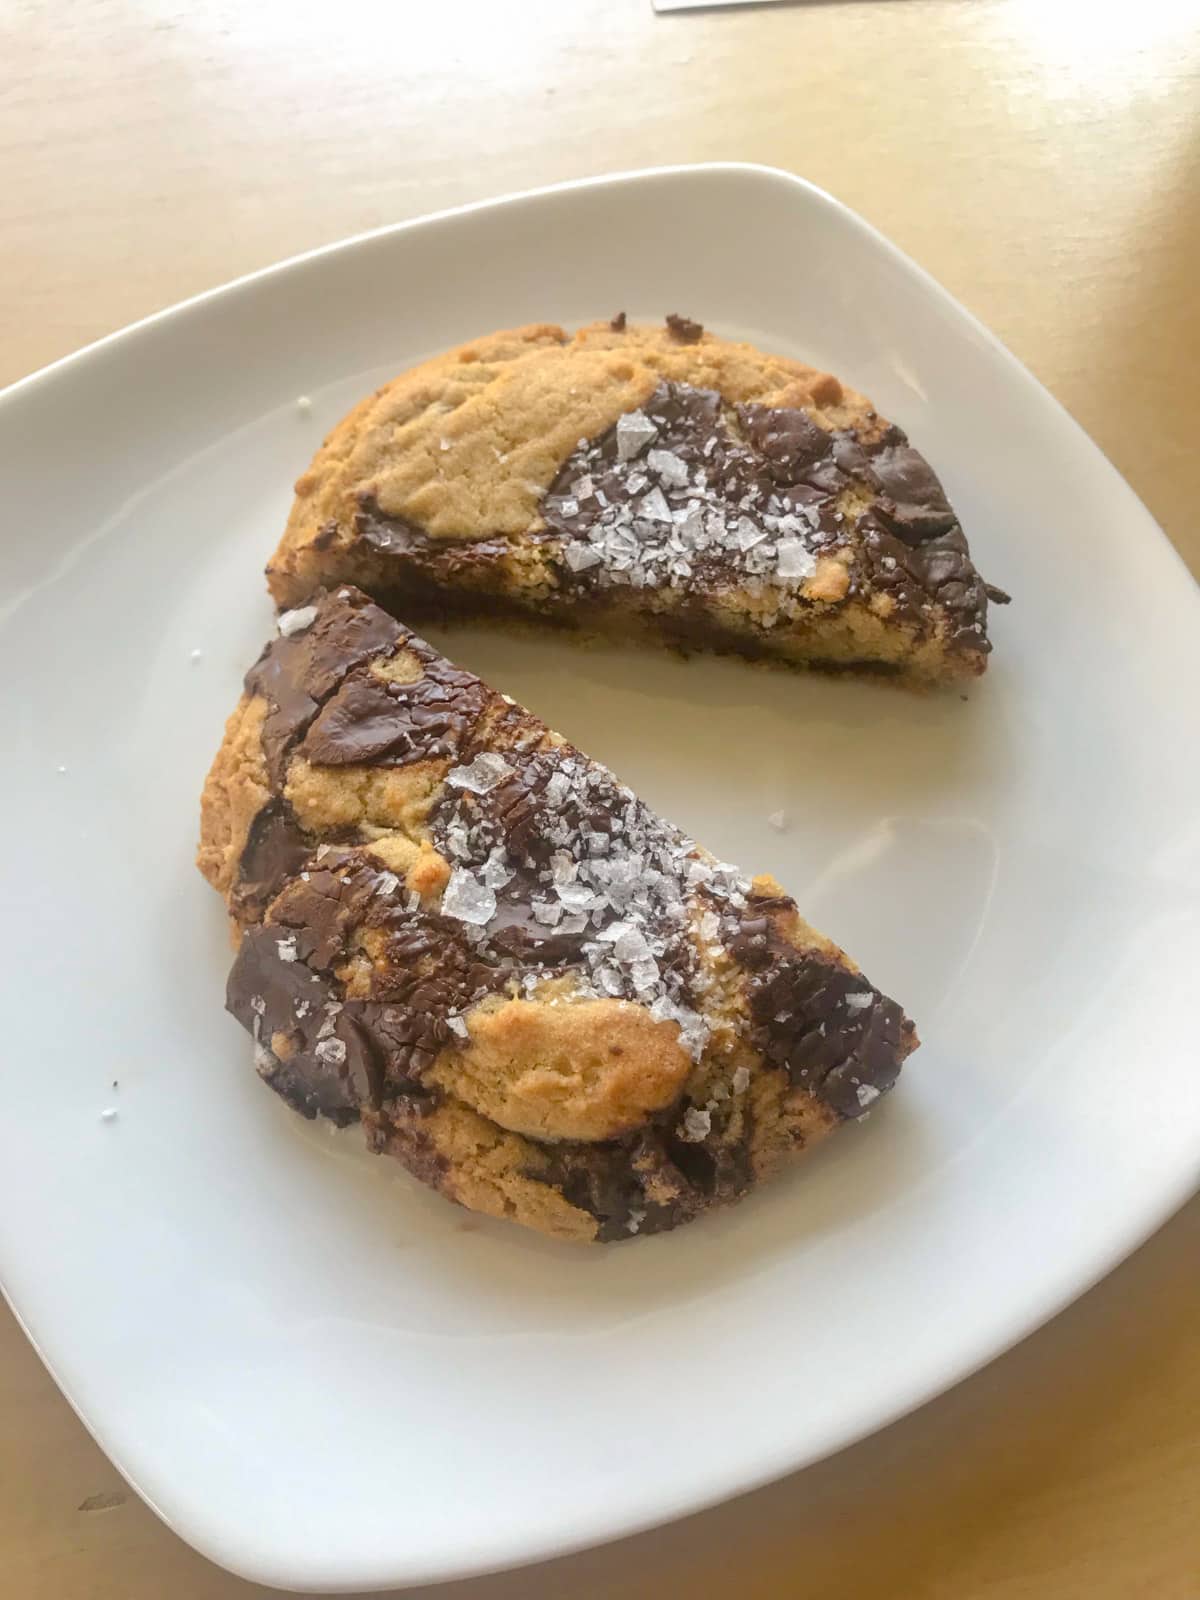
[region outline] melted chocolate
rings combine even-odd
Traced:
[[[771,912],[794,909],[789,900],[752,900],[731,946],[733,955],[750,974],[748,997],[756,1044],[769,1064],[783,1068],[794,1086],[807,1090],[846,1118],[858,1118],[896,1081],[904,1057],[915,1045],[915,1033],[900,1007],[858,975],[815,952],[800,952],[776,933]]]
[[[261,809],[251,825],[239,862],[238,875],[233,897],[235,910],[242,919],[257,920],[286,880],[300,870],[313,848],[300,828],[289,805],[283,800],[274,797]]]
[[[309,727],[324,704],[356,667],[393,648],[405,634],[400,625],[355,589],[340,590],[336,600],[319,605],[316,620],[304,631],[272,640],[245,678],[246,692],[262,696],[269,705],[262,732],[262,743],[273,784],[282,789],[292,748]]]

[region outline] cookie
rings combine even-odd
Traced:
[[[899,429],[830,374],[707,334],[697,324],[673,315],[664,327],[629,326],[622,317],[568,334],[549,324],[493,334],[414,368],[361,403],[331,434],[298,484],[287,530],[267,569],[277,603],[294,609],[319,589],[350,581],[405,619],[487,616],[559,624],[592,633],[728,651],[796,665],[889,672],[925,682],[973,677],[986,667],[988,601],[1008,598],[985,584],[972,564],[965,536],[937,477]]]
[[[441,655],[355,588],[342,587],[280,617],[280,632],[251,670],[204,789],[199,865],[229,906],[238,947],[227,987],[228,1008],[253,1036],[260,1075],[302,1115],[363,1126],[368,1144],[460,1204],[570,1240],[609,1242],[671,1228],[744,1194],[788,1158],[867,1110],[893,1083],[917,1036],[899,1006],[871,985],[844,953],[808,926],[772,878],[745,879],[646,806],[632,791],[523,708]]]

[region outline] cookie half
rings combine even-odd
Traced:
[[[899,1006],[871,985],[844,953],[809,927],[773,879],[747,880],[648,808],[610,772],[472,674],[454,665],[355,589],[345,587],[279,619],[281,631],[251,670],[204,789],[199,866],[228,903],[238,944],[227,994],[229,1010],[252,1033],[260,1075],[303,1116],[362,1123],[371,1149],[389,1154],[454,1201],[567,1239],[610,1241],[671,1228],[746,1192],[784,1160],[868,1109],[893,1083],[917,1036]]]
[[[623,317],[568,334],[549,324],[493,334],[414,368],[362,403],[333,431],[300,481],[286,532],[267,570],[272,593],[282,607],[298,607],[319,589],[350,581],[405,619],[494,616],[553,623],[591,632],[833,669],[886,671],[926,682],[972,677],[986,667],[988,599],[1007,599],[979,578],[961,527],[936,475],[900,430],[830,374],[711,335],[680,316],[659,327],[626,325]]]

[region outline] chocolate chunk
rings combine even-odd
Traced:
[[[899,1006],[856,974],[817,952],[799,951],[775,932],[770,917],[762,914],[766,906],[751,899],[731,949],[753,975],[748,986],[749,1007],[756,1031],[756,1042],[769,1064],[783,1068],[793,1084],[822,1100],[844,1118],[860,1117],[897,1079],[903,1057],[911,1047],[912,1029]]]
[[[405,519],[383,513],[371,495],[364,493],[359,495],[359,509],[355,517],[354,527],[355,535],[374,550],[400,555],[422,554],[436,550],[437,543],[421,530]]]
[[[282,928],[263,925],[246,932],[227,982],[227,1008],[253,1035],[258,1046],[260,1071],[273,1088],[306,1117],[327,1116],[342,1126],[356,1119],[370,1086],[355,1071],[342,1035],[335,1031],[339,1021],[334,987],[291,954],[295,944]]]
[[[737,413],[749,441],[761,455],[773,478],[779,482],[792,483],[804,480],[813,468],[829,459],[832,447],[832,435],[811,420],[803,410],[765,407],[761,405],[748,404],[737,407]]]
[[[665,318],[666,325],[672,337],[682,344],[696,344],[703,335],[703,326],[698,322],[675,313],[671,313]]]
[[[610,329],[615,332],[621,332],[625,331],[627,322],[626,313],[622,310],[613,316],[609,324]]]
[[[487,993],[504,987],[522,969],[507,962],[482,963],[464,939],[462,925],[434,913],[402,909],[389,894],[379,895],[379,874],[359,852],[333,851],[304,878],[292,878],[273,908],[273,922],[250,930],[244,938],[229,979],[226,1005],[260,1043],[265,1079],[306,1116],[326,1115],[344,1123],[364,1109],[431,1099],[421,1076],[452,1036],[447,1019]],[[372,966],[368,994],[348,994],[336,971],[353,955],[356,938],[365,926],[380,929],[384,955]]]
[[[892,436],[898,435],[898,442],[888,442],[870,453],[870,470],[881,492],[876,511],[906,544],[917,545],[948,531],[956,525],[956,519],[938,479],[929,465],[907,442],[898,430],[892,429]]]
[[[238,876],[233,896],[237,913],[257,919],[288,878],[298,871],[313,849],[297,822],[289,804],[278,798],[272,798],[259,812],[252,823],[239,861]]]
[[[992,648],[985,635],[987,596],[969,555],[964,535],[956,523],[945,533],[913,545],[900,538],[873,510],[857,520],[856,531],[861,541],[860,568],[874,590],[891,596],[895,606],[889,620],[909,622],[919,629],[927,625],[929,602],[934,601],[947,611],[951,640],[983,654]]]
[[[453,757],[485,705],[489,693],[474,675],[456,668],[427,650],[423,676],[408,683],[386,681],[363,669],[344,681],[313,721],[301,746],[301,753],[311,761],[328,765],[358,764],[401,765],[417,761]]]
[[[372,657],[393,649],[405,630],[358,591],[345,588],[319,605],[316,620],[303,631],[271,641],[245,679],[246,692],[264,697],[269,705],[262,732],[263,749],[274,785],[282,789],[292,748],[311,723],[324,703],[354,668]]]

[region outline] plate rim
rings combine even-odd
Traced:
[[[1155,1183],[1152,1198],[1120,1227],[1109,1230],[1107,1248],[1093,1251],[1085,1270],[1031,1309],[1026,1305],[970,1353],[944,1377],[933,1378],[870,1422],[797,1450],[775,1450],[752,1473],[738,1468],[705,1492],[663,1497],[652,1512],[603,1516],[584,1534],[550,1530],[520,1553],[496,1556],[466,1554],[452,1565],[443,1562],[370,1577],[352,1574],[340,1579],[295,1568],[284,1551],[272,1562],[221,1543],[205,1528],[193,1529],[178,1509],[168,1514],[127,1465],[109,1451],[102,1422],[93,1422],[62,1379],[1,1280],[0,1289],[15,1320],[74,1413],[126,1483],[171,1530],[202,1555],[246,1579],[279,1588],[300,1587],[323,1593],[370,1591],[481,1576],[557,1559],[695,1514],[808,1467],[887,1428],[958,1385],[1047,1324],[1125,1261],[1181,1208],[1200,1185],[1200,1147],[1193,1171],[1181,1170],[1168,1181]],[[833,212],[897,265],[1015,375],[1028,395],[1036,394],[1093,454],[1168,549],[1186,586],[1200,607],[1200,590],[1183,558],[1151,512],[1098,445],[1058,399],[1008,347],[943,285],[855,210],[806,178],[766,163],[708,161],[635,168],[520,189],[382,225],[302,251],[187,297],[100,337],[0,389],[0,423],[26,394],[59,382],[96,357],[244,289],[371,242],[437,226],[451,220],[573,192],[595,191],[671,179],[723,175],[789,187]]]

